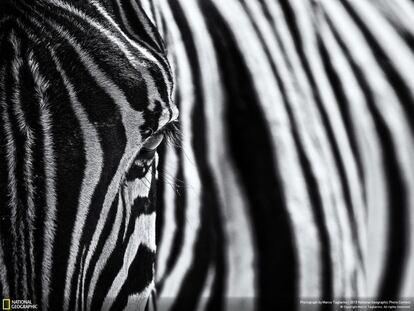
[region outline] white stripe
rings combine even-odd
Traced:
[[[45,194],[46,200],[44,229],[44,248],[42,260],[42,306],[46,309],[48,305],[48,299],[50,288],[50,279],[52,264],[52,250],[56,227],[55,219],[56,217],[56,204],[57,204],[55,184],[56,168],[56,162],[54,154],[54,150],[52,132],[52,118],[49,109],[48,99],[46,96],[48,85],[44,79],[40,74],[38,70],[38,66],[34,59],[29,57],[28,61],[33,75],[39,99],[40,113],[40,121],[42,125],[42,130],[44,155],[45,187],[47,190]]]
[[[164,207],[164,222],[161,233],[160,241],[158,247],[157,259],[156,280],[158,281],[165,277],[167,261],[171,252],[172,244],[176,230],[175,207],[175,196],[178,195],[175,191],[175,186],[179,160],[175,151],[175,147],[169,144],[166,147],[164,166],[164,171],[160,172],[164,185],[164,199],[163,203]]]

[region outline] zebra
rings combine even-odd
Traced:
[[[148,35],[143,43],[130,39],[113,20],[100,13],[98,6],[80,3],[80,9],[65,1],[13,2],[2,3],[1,35],[2,177],[1,274],[2,296],[14,299],[31,299],[41,310],[91,310],[143,306],[152,292],[155,251],[155,190],[153,183],[156,173],[155,149],[178,115],[178,111],[172,100],[173,85],[170,67],[163,55],[162,43],[157,35],[148,31],[150,24],[142,11],[138,20]]]
[[[167,148],[159,169],[183,182],[184,198],[174,199],[173,189],[166,187],[159,201],[159,231],[157,273],[159,302],[169,301],[172,310],[212,309],[235,310],[252,307],[242,298],[253,297],[254,307],[259,310],[307,310],[309,306],[300,304],[300,297],[331,301],[338,298],[368,298],[382,300],[413,296],[413,234],[410,228],[413,223],[413,109],[413,29],[409,22],[414,13],[412,4],[407,1],[302,1],[298,0],[258,1],[172,1],[160,2],[159,22],[177,75],[176,87],[183,141],[181,148]],[[326,304],[322,309],[336,309]],[[191,172],[195,161],[197,171]]]
[[[158,307],[174,310],[230,310],[234,309],[281,310],[305,309],[299,298],[330,300],[347,297],[389,299],[412,296],[414,238],[410,226],[414,223],[413,198],[413,121],[414,59],[412,54],[414,5],[407,0],[225,0],[147,0],[135,1],[95,0],[81,1],[53,0],[30,1],[18,0],[0,3],[0,66],[1,164],[0,296],[30,300],[43,310],[132,310]],[[179,139],[162,143],[164,138],[176,133]]]

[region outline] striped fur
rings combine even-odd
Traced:
[[[16,299],[30,299],[43,310],[83,310],[136,308],[136,304],[145,306],[154,286],[153,273],[155,254],[155,163],[152,156],[145,158],[141,150],[149,137],[177,117],[177,110],[171,101],[173,89],[172,75],[158,36],[149,37],[143,42],[134,41],[122,31],[107,11],[101,13],[99,6],[85,3],[76,5],[60,1],[40,1],[28,4],[24,0],[2,5],[0,54],[1,82],[1,202],[1,296]],[[142,28],[149,27],[150,20],[141,18]]]
[[[348,297],[395,299],[413,296],[414,264],[414,190],[413,92],[414,88],[413,26],[414,6],[409,0],[100,0],[78,1],[44,0],[29,4],[22,0],[1,4],[0,31],[0,214],[0,295],[19,299],[30,298],[45,310],[140,310],[153,305],[155,287],[160,310],[293,310],[302,308],[300,298],[330,299]],[[141,148],[147,138],[177,118],[176,104],[180,111],[180,141],[160,146],[159,158]]]
[[[414,5],[410,1],[310,0],[209,0],[197,1],[172,0],[158,2],[158,27],[164,30],[163,35],[176,76],[176,101],[180,111],[182,146],[167,146],[162,152],[160,170],[168,180],[162,180],[157,219],[159,227],[157,269],[159,301],[164,310],[292,310],[309,307],[300,305],[300,297],[330,300],[334,298],[367,297],[378,299],[395,299],[414,296],[413,245],[414,203],[413,84],[414,80],[413,31],[409,21],[414,18]]]

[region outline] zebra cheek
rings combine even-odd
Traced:
[[[134,251],[128,260],[132,263],[127,274],[136,276],[130,280],[135,284],[131,288],[135,292],[151,292],[154,286],[154,271],[156,251],[156,245],[155,241],[156,231],[156,202],[157,191],[156,183],[157,155],[150,159],[141,157],[139,154],[133,165],[128,172],[123,187],[123,204],[126,211],[125,223],[127,228],[125,237],[135,245]]]

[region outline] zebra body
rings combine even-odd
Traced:
[[[405,0],[381,1],[337,0],[243,0],[41,1],[30,3],[22,0],[1,3],[0,32],[1,185],[0,285],[2,297],[33,300],[44,310],[130,310],[149,308],[156,288],[160,309],[183,310],[231,310],[237,308],[264,310],[299,310],[299,298],[331,299],[353,297],[392,299],[413,296],[413,240],[414,207],[413,122],[414,59],[412,54],[414,5]],[[180,141],[159,146],[159,166],[155,151],[162,131],[179,118]]]
[[[239,297],[256,297],[257,309],[271,310],[300,308],[298,297],[312,297],[327,301],[341,297],[366,297],[385,299],[413,296],[412,244],[413,196],[412,77],[412,30],[405,20],[412,11],[412,5],[404,1],[378,2],[370,1],[176,1],[160,2],[160,15],[165,17],[164,38],[176,74],[177,104],[180,110],[184,143],[187,136],[187,147],[167,149],[164,163],[168,174],[189,181],[183,188],[186,198],[171,202],[171,190],[165,189],[165,215],[164,226],[168,229],[158,242],[159,296],[172,298],[174,310],[212,307],[201,303],[203,295],[213,304],[223,296],[231,298],[220,301],[223,309],[234,309]],[[183,241],[179,256],[174,253],[174,240],[168,236],[177,231],[186,238],[189,231],[195,231],[196,240]],[[194,252],[191,262],[186,254],[198,248],[210,250],[209,254]],[[191,173],[194,161],[198,171]],[[191,136],[194,157],[190,152]],[[187,208],[182,212],[183,201]]]

